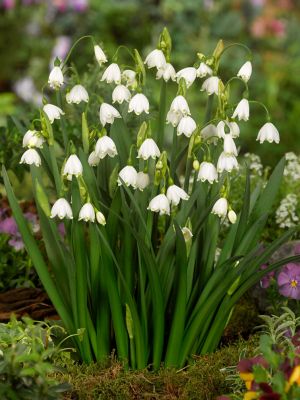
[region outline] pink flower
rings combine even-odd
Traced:
[[[277,282],[279,287],[279,293],[286,297],[295,299],[300,300],[300,264],[289,263],[283,267],[277,278]]]

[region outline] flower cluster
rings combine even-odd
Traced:
[[[288,228],[294,226],[296,226],[299,221],[299,218],[297,214],[298,199],[296,194],[291,193],[286,196],[286,197],[282,199],[278,208],[276,211],[276,222],[279,226],[281,228]]]
[[[91,167],[97,167],[105,157],[118,157],[123,150],[111,135],[112,125],[119,119],[124,120],[125,112],[144,118],[150,113],[150,101],[143,92],[144,88],[145,65],[150,69],[156,69],[156,79],[163,79],[166,83],[170,80],[178,83],[178,93],[171,102],[165,117],[167,123],[174,127],[175,135],[186,137],[189,142],[188,146],[187,165],[192,163],[195,173],[194,179],[191,168],[186,167],[190,177],[184,177],[184,189],[174,183],[176,176],[174,168],[176,146],[174,138],[174,152],[170,155],[161,148],[164,144],[163,135],[164,127],[160,126],[160,133],[153,135],[150,123],[144,121],[137,136],[136,144],[131,144],[127,165],[122,165],[115,180],[119,186],[123,185],[142,191],[154,184],[156,195],[150,199],[147,209],[162,215],[168,215],[179,206],[181,200],[185,201],[189,199],[194,181],[208,182],[210,185],[217,184],[222,176],[238,169],[238,149],[235,141],[240,135],[239,121],[249,121],[251,101],[248,100],[248,85],[252,72],[252,64],[248,59],[237,72],[236,77],[246,88],[245,96],[233,107],[230,101],[227,90],[230,81],[224,84],[218,72],[218,60],[224,49],[211,58],[198,53],[199,61],[176,72],[170,61],[169,35],[164,31],[160,39],[158,47],[148,54],[143,63],[139,55],[135,54],[136,67],[132,69],[122,69],[115,58],[102,72],[101,81],[113,87],[110,101],[103,101],[99,107],[99,120],[103,128],[97,132],[98,137],[88,158],[88,162]],[[41,148],[46,140],[50,144],[49,132],[45,132],[43,118],[51,124],[65,116],[65,111],[59,106],[45,101],[42,112],[42,128],[38,131],[29,129],[24,138],[23,145],[28,148],[19,162],[37,166],[41,166],[41,158],[37,150]],[[201,90],[211,96],[218,96],[218,108],[215,118],[201,126],[196,122],[197,116],[192,114],[187,98],[188,89],[200,79],[205,79],[201,84]],[[220,189],[220,196],[211,211],[223,220],[227,217],[231,223],[235,223],[237,218],[229,203],[229,187],[226,182]],[[80,183],[84,185],[82,162],[73,148],[63,165],[61,177],[71,181],[73,176],[81,179]],[[75,86],[66,89],[65,102],[76,107],[82,103],[90,104],[90,96],[86,88],[78,82]],[[48,84],[51,89],[59,92],[63,90],[68,80],[64,75],[65,65],[56,60],[55,65],[49,75]],[[279,143],[279,133],[273,124],[268,120],[258,132],[257,139],[261,144],[265,141]],[[73,218],[72,208],[62,192],[62,196],[53,206],[50,217]],[[79,215],[79,220],[94,222],[99,211],[91,204],[87,193],[85,203]],[[94,44],[94,54],[100,68],[110,61],[100,45]],[[210,144],[220,145],[217,158],[211,156]],[[138,169],[136,159],[140,160]],[[104,216],[96,219],[103,221]],[[87,147],[94,144],[90,142]]]

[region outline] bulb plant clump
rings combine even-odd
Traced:
[[[234,50],[232,45],[225,47],[221,40],[212,54],[207,56],[199,53],[194,65],[176,71],[172,65],[171,37],[165,28],[160,36],[157,47],[143,59],[137,50],[132,51],[121,45],[112,58],[89,36],[79,39],[63,62],[57,60],[49,78],[49,93],[44,95],[44,106],[25,134],[21,163],[30,165],[36,201],[47,258],[42,254],[23,217],[4,169],[3,174],[9,200],[25,244],[41,280],[69,333],[84,329],[83,341],[74,336],[75,344],[82,360],[88,362],[105,359],[115,348],[118,357],[133,368],[143,368],[149,365],[156,369],[163,363],[167,367],[183,367],[194,355],[213,351],[217,347],[234,305],[243,294],[265,274],[298,257],[294,257],[271,264],[266,270],[259,269],[278,247],[292,236],[297,228],[292,228],[261,251],[259,240],[284,170],[284,160],[280,161],[266,186],[255,190],[250,197],[250,180],[248,176],[242,210],[232,210],[230,196],[231,172],[238,169],[240,122],[251,118],[252,106],[259,106],[267,117],[258,133],[257,140],[279,143],[279,133],[270,120],[268,110],[261,103],[249,99],[248,84],[252,70],[249,51],[246,47],[247,60],[231,79],[223,81],[220,63],[224,52]],[[89,86],[85,87],[78,74],[72,76],[68,61],[78,43],[84,39],[93,42],[96,61]],[[189,93],[194,90],[200,104],[206,99],[207,105],[204,121],[198,109],[189,104]],[[161,86],[158,106],[151,97],[147,83],[156,79]],[[224,240],[220,240],[220,227],[226,221],[232,223]],[[244,93],[236,99],[230,88],[240,83]],[[58,235],[58,225],[62,220],[65,226],[65,237]],[[130,66],[120,57],[124,49],[132,62]],[[46,188],[44,174],[48,175],[51,185]],[[215,256],[217,248],[222,249],[217,260]],[[171,97],[174,88],[178,92]]]

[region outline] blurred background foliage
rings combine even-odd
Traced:
[[[138,48],[144,56],[151,49],[156,46],[157,39],[163,27],[167,25],[173,40],[172,62],[177,70],[196,62],[196,52],[210,54],[221,37],[226,43],[242,42],[250,47],[253,53],[254,72],[250,82],[250,96],[263,102],[269,107],[273,119],[281,134],[281,141],[279,146],[266,144],[259,146],[255,141],[257,133],[265,118],[262,109],[252,106],[250,124],[242,126],[241,147],[243,152],[257,152],[262,158],[263,163],[274,165],[280,156],[291,149],[298,153],[300,149],[300,131],[298,124],[300,109],[300,1],[284,0],[183,0],[112,0],[108,1],[94,0],[0,0],[0,56],[2,61],[0,68],[0,124],[1,142],[0,161],[5,163],[5,158],[14,164],[22,134],[8,122],[7,116],[13,116],[26,122],[34,115],[34,107],[41,103],[41,90],[48,78],[49,70],[56,56],[63,59],[74,41],[83,35],[92,34],[109,55],[113,55],[119,45],[124,44],[130,48]],[[228,78],[236,73],[247,56],[243,50],[236,49],[225,54],[222,63],[222,68]],[[83,41],[72,58],[79,72],[86,70],[87,60],[93,60],[92,47]],[[153,87],[153,91],[160,90],[158,85]]]

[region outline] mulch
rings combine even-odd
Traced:
[[[17,288],[1,293],[0,294],[0,322],[7,322],[13,313],[18,319],[27,316],[35,320],[52,319],[60,319],[56,312],[56,311],[46,293],[42,289],[36,288]]]

